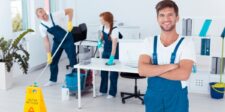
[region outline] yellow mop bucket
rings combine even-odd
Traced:
[[[26,95],[24,108],[24,112],[48,112],[46,111],[46,107],[45,105],[43,96],[41,88],[40,88],[36,86],[30,86],[26,88]]]
[[[225,88],[225,84],[224,83],[220,83],[212,82],[210,84],[210,92],[211,98],[216,99],[222,99],[224,96]]]

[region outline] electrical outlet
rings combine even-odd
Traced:
[[[196,79],[195,82],[195,86],[199,86],[203,87],[204,85],[204,83],[203,85],[204,81],[200,79]]]

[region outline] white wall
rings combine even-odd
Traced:
[[[28,14],[30,15],[28,19],[29,21],[30,19],[30,28],[34,29],[35,31],[35,33],[34,33],[28,37],[26,37],[27,47],[28,52],[29,50],[30,55],[29,66],[30,64],[30,69],[34,68],[44,63],[45,63],[46,57],[45,49],[44,48],[43,39],[40,35],[39,30],[39,22],[36,16],[35,12],[36,8],[40,7],[44,7],[44,0],[31,0],[33,1],[29,1],[29,5],[30,4],[28,8],[29,9]]]
[[[148,35],[150,30],[154,30],[156,28],[151,28],[152,24],[151,19],[153,19],[151,15],[152,12],[154,12],[151,6],[152,2],[153,1],[147,0],[90,0],[78,0],[77,3],[77,11],[76,11],[78,15],[77,16],[78,22],[85,22],[88,24],[99,24],[99,14],[104,11],[111,11],[113,14],[117,22],[124,22],[125,25],[132,26],[141,26],[141,28],[142,34],[147,35]]]
[[[1,4],[0,2],[0,12],[2,15],[0,19],[0,37],[3,36],[6,38],[11,38],[12,31],[12,27],[11,20],[10,18],[11,18],[10,12],[11,14],[10,9],[10,1],[8,0],[0,0]]]
[[[176,0],[176,1],[179,6],[181,12],[180,15],[182,16],[199,17],[204,17],[209,18],[216,17],[220,18],[220,17],[224,18],[225,16],[224,12],[225,8],[225,1],[223,0]]]
[[[76,20],[77,19],[76,16],[77,12],[76,11],[76,2],[78,1],[74,0],[65,0],[67,1],[61,0],[55,0],[56,4],[57,11],[58,10],[64,10],[66,8],[73,8],[74,9],[73,24],[73,25],[77,25]]]
[[[102,12],[105,11],[111,11],[114,15],[116,20],[123,22],[126,24],[131,25],[136,25],[141,26],[141,32],[143,37],[145,37],[151,35],[151,36],[157,34],[160,30],[157,23],[156,18],[155,8],[156,2],[157,4],[159,0],[77,0],[77,5],[76,9],[78,22],[85,22],[90,24],[94,24],[99,23],[98,15]],[[175,0],[178,5],[180,9],[180,14],[181,18],[184,17],[191,17],[210,18],[214,17],[215,18],[225,18],[224,9],[225,11],[225,5],[224,7],[225,1],[223,0],[215,0],[217,1],[209,0]],[[181,33],[181,29],[179,24],[177,30]]]

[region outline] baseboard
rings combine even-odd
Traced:
[[[45,67],[47,63],[43,63],[41,64],[40,64],[29,69],[28,72],[29,73],[39,70],[40,70]],[[60,61],[62,61],[68,58],[64,56],[62,57],[61,57]]]

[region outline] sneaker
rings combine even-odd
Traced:
[[[114,96],[110,95],[109,95],[105,98],[110,99],[114,98]]]
[[[96,95],[99,96],[105,96],[106,94],[107,93],[102,93],[100,92]]]
[[[48,82],[44,84],[44,87],[52,86],[58,84],[56,82],[48,81]]]

